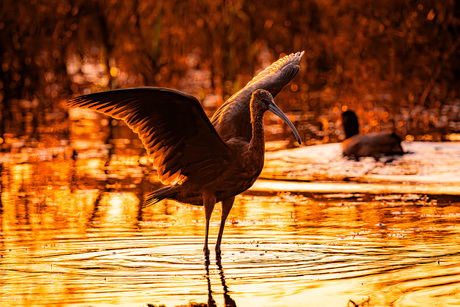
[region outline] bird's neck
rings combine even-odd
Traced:
[[[344,126],[345,135],[346,139],[347,139],[355,135],[359,134],[359,125],[358,123],[354,124],[354,122],[352,125]]]
[[[352,115],[342,118],[342,123],[343,125],[346,138],[349,138],[355,135],[359,134],[359,123],[357,117],[356,117],[353,112]]]
[[[261,151],[262,155],[264,154],[265,148],[264,130],[263,119],[263,113],[261,114],[255,114],[257,115],[252,114],[251,118],[252,130],[252,137],[249,146],[252,151]]]

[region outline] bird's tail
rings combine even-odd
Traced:
[[[172,197],[176,192],[176,191],[174,187],[169,186],[167,187],[161,188],[147,195],[147,197],[145,198],[143,206],[145,207],[153,205],[162,200],[168,198]]]

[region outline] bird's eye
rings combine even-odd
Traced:
[[[265,98],[263,98],[262,101],[267,105],[271,104],[271,101],[269,99]]]

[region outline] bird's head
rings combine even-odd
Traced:
[[[259,90],[254,91],[252,95],[252,107],[258,110],[254,112],[260,112],[262,115],[266,111],[270,111],[282,119],[292,130],[295,136],[297,141],[301,144],[301,139],[299,134],[293,124],[277,105],[274,102],[274,100],[270,92],[262,89],[257,89]]]

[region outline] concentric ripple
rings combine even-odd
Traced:
[[[357,278],[397,271],[425,264],[432,264],[460,256],[460,252],[453,253],[441,246],[406,247],[397,245],[388,245],[384,242],[374,243],[354,241],[334,242],[336,240],[324,240],[323,244],[317,242],[317,238],[304,238],[285,236],[276,241],[262,238],[256,242],[251,239],[243,237],[229,237],[223,246],[222,265],[227,279],[237,279],[241,282],[267,282],[292,279],[301,277],[307,280],[328,280]],[[45,255],[33,258],[30,263],[15,264],[16,271],[26,271],[41,274],[45,273],[62,274],[71,276],[117,281],[126,285],[138,286],[144,284],[155,287],[156,282],[162,282],[161,288],[177,287],[178,280],[189,280],[181,286],[193,287],[196,279],[201,279],[206,275],[201,237],[162,237],[153,239],[146,237],[119,237],[93,241],[83,240],[67,240],[54,244],[58,246],[65,245],[67,249],[78,251],[72,253],[48,250]],[[427,250],[431,251],[429,256],[420,256],[427,254]]]

